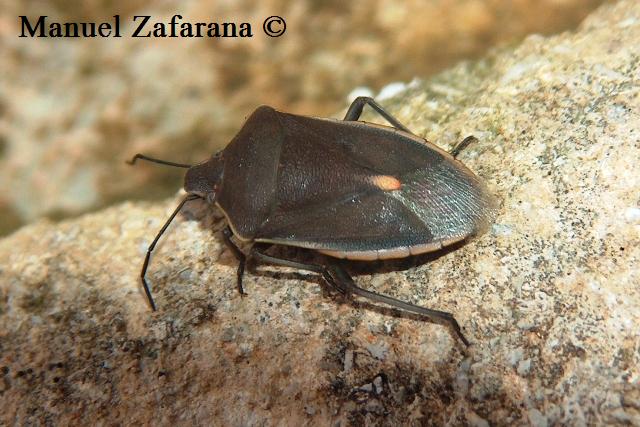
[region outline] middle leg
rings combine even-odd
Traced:
[[[410,130],[388,112],[372,98],[362,96],[355,99],[350,106],[343,120],[346,121],[357,121],[361,116],[364,106],[368,105],[374,109],[375,111],[396,128],[408,133],[412,133]]]

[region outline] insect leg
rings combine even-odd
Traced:
[[[268,255],[256,250],[252,250],[251,255],[254,258],[265,263],[284,266],[314,272],[322,275],[325,280],[338,291],[346,295],[353,294],[364,297],[376,302],[385,304],[410,312],[429,317],[439,319],[447,323],[451,326],[465,346],[469,346],[469,341],[465,338],[457,321],[451,313],[430,309],[401,301],[397,299],[366,290],[357,286],[347,272],[340,266],[336,262],[328,267],[322,265],[301,263]]]
[[[346,121],[357,121],[361,116],[364,106],[368,104],[371,107],[394,127],[408,133],[412,133],[408,128],[401,123],[389,113],[371,97],[364,97],[362,96],[355,99],[350,106],[343,120]]]
[[[468,136],[461,141],[456,145],[454,147],[449,153],[455,158],[459,155],[459,153],[469,145],[472,143],[479,141],[476,137],[471,135],[472,136]]]
[[[302,263],[268,255],[261,251],[257,247],[253,247],[250,257],[266,264],[278,265],[312,272],[319,274],[336,290],[344,294],[343,289],[338,286],[329,272],[323,265],[307,263]]]
[[[144,290],[153,311],[156,311],[156,307],[146,280],[146,274],[151,255],[158,241],[178,213],[182,208],[186,202],[199,198],[199,196],[193,195],[188,195],[182,200],[170,216],[157,234],[149,247],[148,247],[143,264],[140,275],[143,284]]]
[[[234,255],[239,263],[237,271],[237,288],[241,296],[246,294],[243,289],[242,283],[246,262],[246,256],[240,249],[231,239],[233,232],[228,225],[222,232],[224,242]]]
[[[427,308],[412,304],[387,296],[366,290],[358,287],[348,273],[340,266],[334,262],[328,269],[333,277],[336,284],[343,287],[346,294],[352,293],[369,299],[373,301],[386,304],[406,311],[433,318],[439,319],[449,324],[463,343],[469,347],[469,342],[462,333],[459,324],[451,313],[441,311]]]

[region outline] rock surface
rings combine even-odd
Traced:
[[[388,82],[430,74],[462,58],[477,56],[491,46],[520,38],[533,31],[555,32],[573,26],[602,0],[521,0],[508,4],[494,0],[411,0],[399,5],[395,0],[323,1],[231,1],[188,0],[179,3],[142,0],[25,2],[21,0],[4,0],[0,13],[0,236],[43,215],[59,218],[84,212],[124,199],[168,197],[179,174],[162,168],[130,169],[123,162],[138,151],[182,162],[199,162],[227,143],[253,108],[265,102],[286,111],[319,115],[337,110],[353,86],[379,87]],[[99,39],[42,39],[20,38],[20,15],[34,16],[47,15],[50,21],[103,21],[115,14],[122,15],[123,34],[131,34],[131,15],[152,15],[154,22],[167,22],[177,12],[190,21],[251,21],[256,34],[250,39],[153,39],[128,37]],[[278,13],[289,22],[285,36],[273,40],[261,33],[263,19]],[[125,174],[129,179],[112,179]]]
[[[433,424],[471,425],[640,424],[640,273],[637,267],[640,257],[640,114],[640,4],[627,0],[598,9],[576,32],[549,38],[531,36],[520,46],[473,64],[463,64],[427,82],[414,84],[387,104],[391,112],[417,133],[447,148],[466,135],[475,134],[481,141],[461,154],[460,159],[484,179],[502,202],[496,223],[486,235],[462,248],[413,267],[371,269],[356,265],[360,285],[416,303],[453,312],[474,344],[466,352],[442,325],[367,309],[367,305],[330,298],[316,277],[281,268],[263,268],[246,276],[247,297],[239,298],[234,286],[236,263],[215,232],[222,226],[220,215],[195,202],[171,226],[152,261],[149,276],[160,311],[149,312],[136,277],[145,249],[178,200],[158,204],[128,203],[58,224],[42,221],[24,228],[0,242],[0,424],[84,424],[106,423],[272,425],[285,420],[290,425]]]

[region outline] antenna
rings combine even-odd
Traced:
[[[192,167],[192,165],[173,162],[158,159],[149,157],[138,153],[130,160],[125,163],[130,165],[134,165],[138,159],[160,164],[176,167],[183,168],[187,168],[187,169]]]

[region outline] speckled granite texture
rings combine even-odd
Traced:
[[[240,299],[235,288],[235,260],[220,240],[221,215],[195,203],[173,224],[152,262],[149,276],[160,311],[149,312],[137,279],[146,246],[178,200],[155,204],[129,203],[58,224],[41,221],[0,240],[0,423],[82,424],[101,423],[204,425],[377,425],[422,424],[479,425],[640,424],[640,272],[640,169],[640,3],[629,0],[599,9],[575,32],[548,38],[530,36],[519,46],[472,64],[463,64],[397,95],[385,105],[413,130],[448,149],[464,135],[475,134],[480,140],[459,158],[484,179],[502,202],[496,223],[486,235],[464,247],[416,266],[378,266],[377,274],[356,265],[360,285],[429,307],[454,312],[474,346],[465,351],[442,325],[400,317],[330,297],[314,276],[280,268],[264,268],[246,277],[247,296]]]

